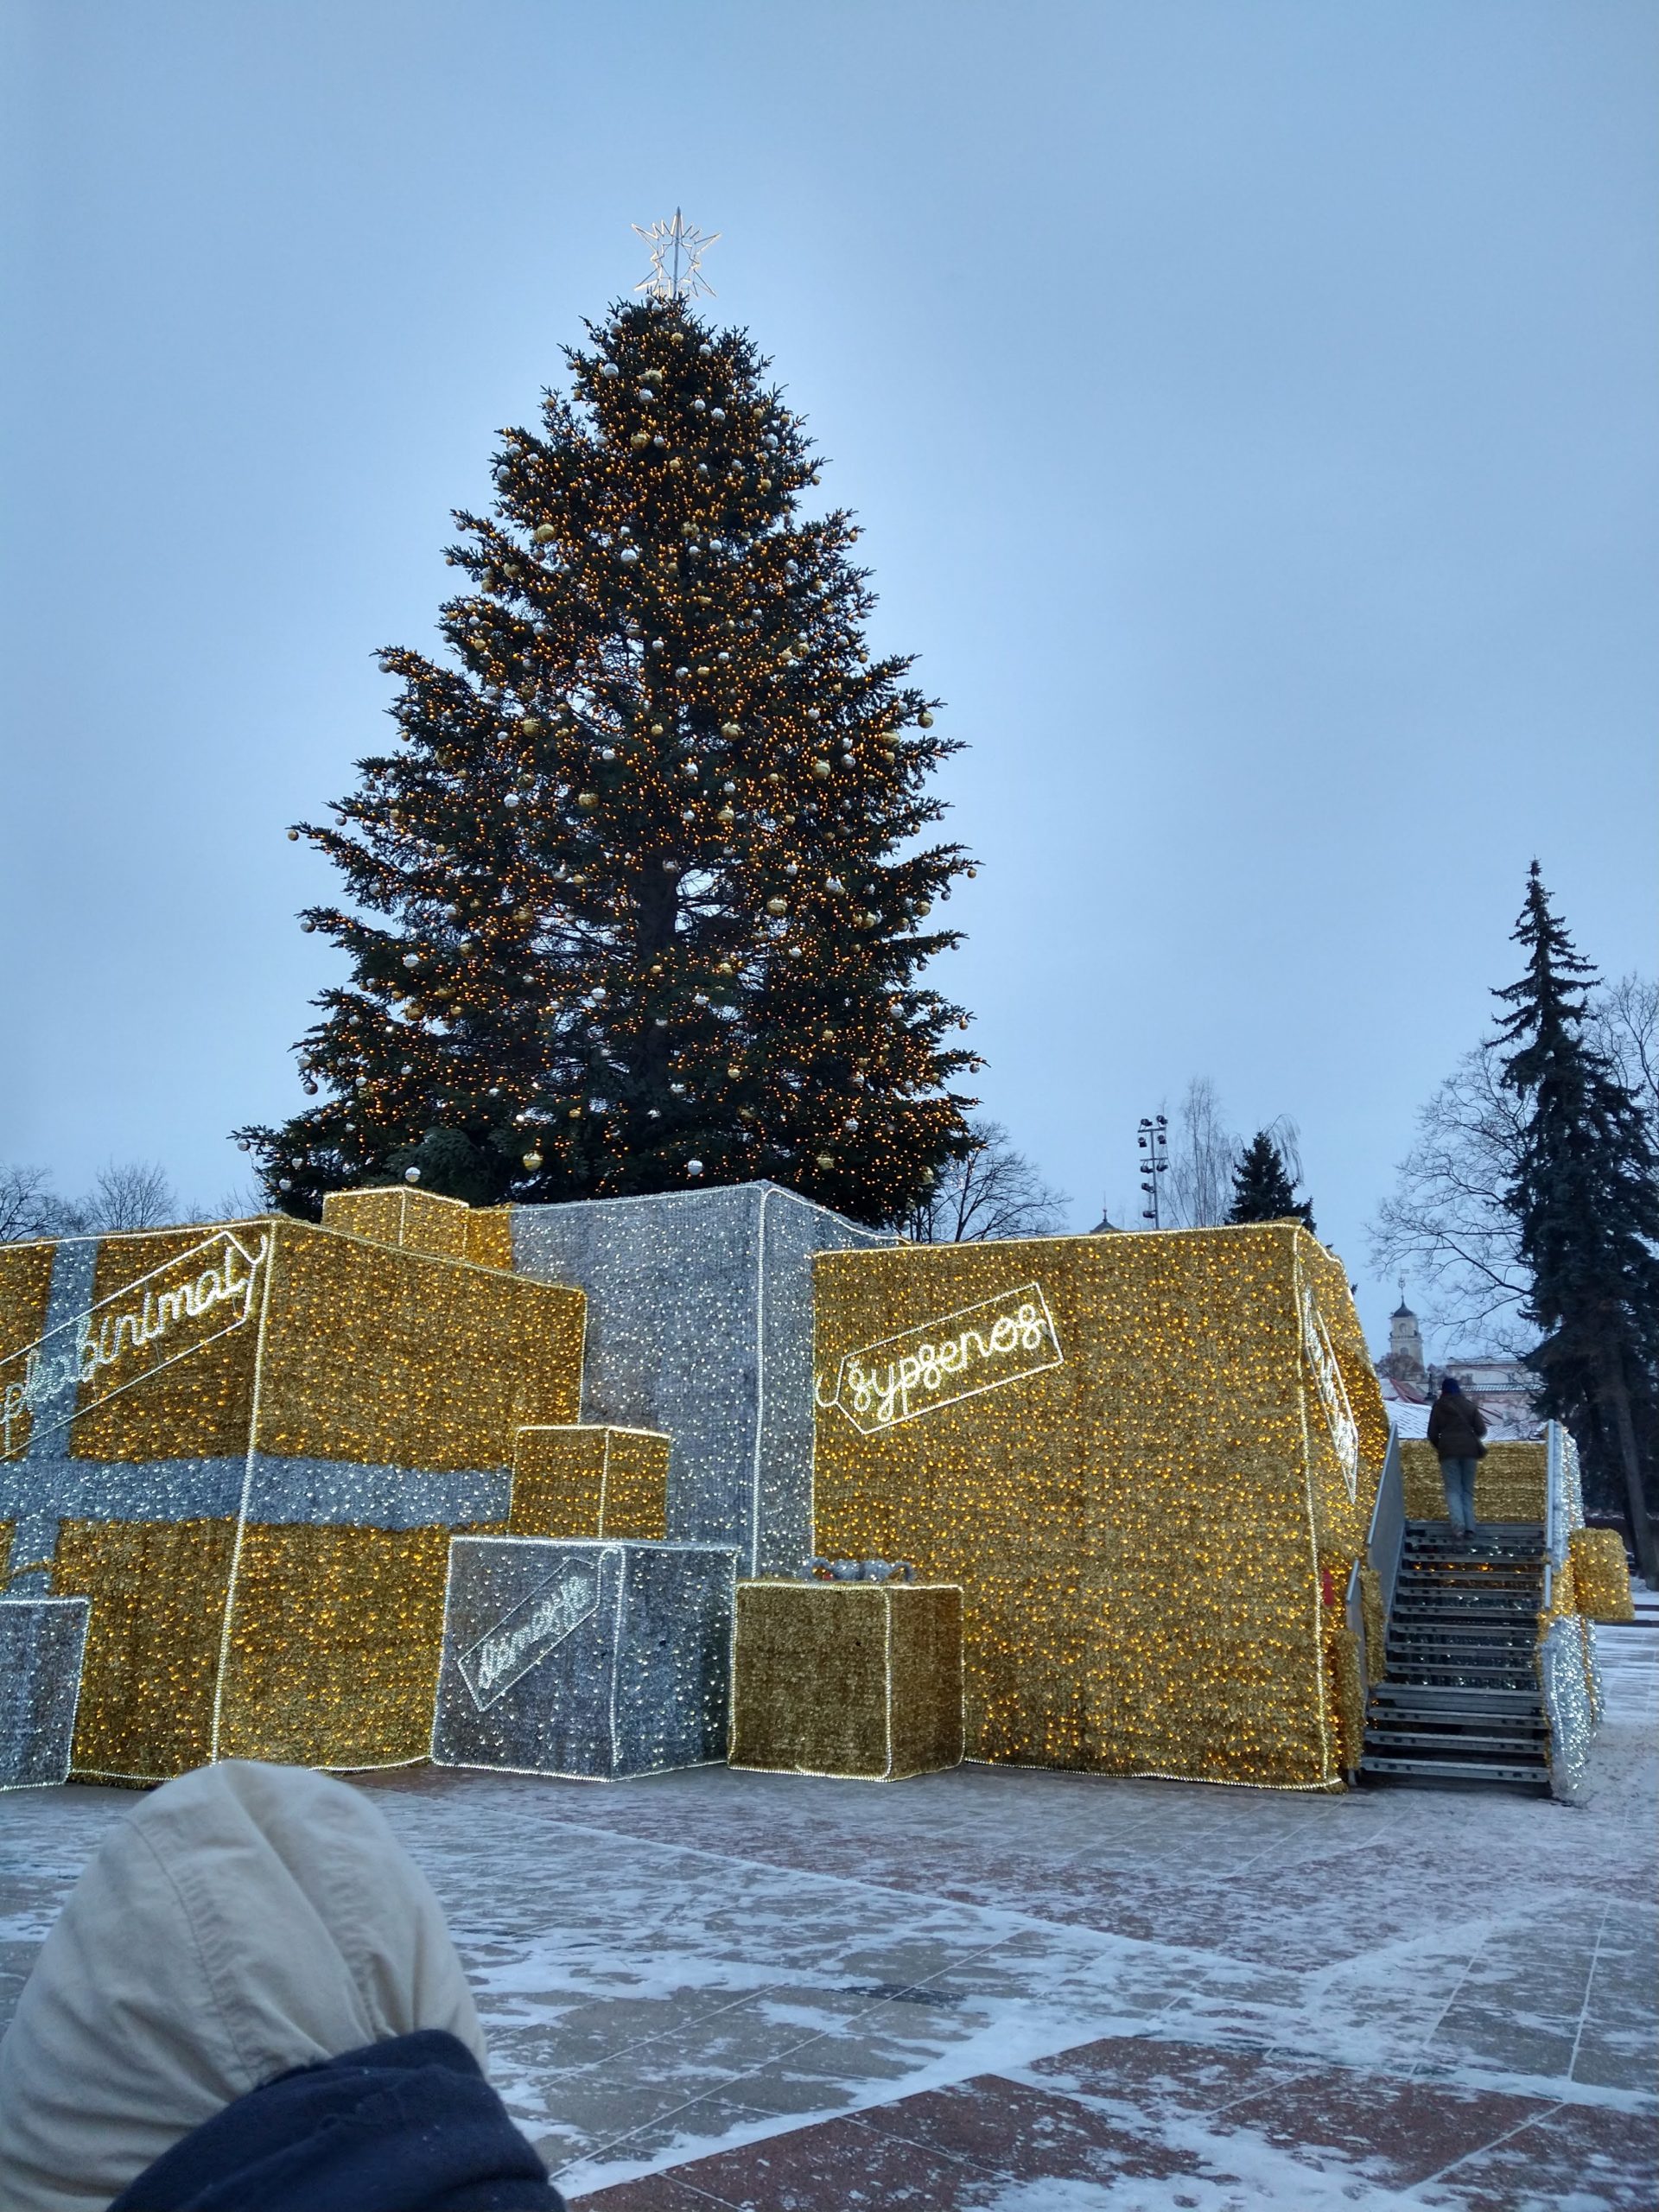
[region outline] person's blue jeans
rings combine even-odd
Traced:
[[[1442,1459],[1440,1463],[1447,1503],[1448,1515],[1454,1529],[1465,1534],[1472,1534],[1476,1527],[1474,1500],[1478,1460],[1475,1457]]]

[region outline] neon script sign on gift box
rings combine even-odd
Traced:
[[[598,1567],[573,1562],[563,1567],[518,1603],[458,1658],[459,1670],[479,1709],[486,1711],[597,1611],[601,1599]]]
[[[1064,1363],[1057,1333],[1039,1285],[1033,1282],[849,1353],[840,1361],[833,1389],[826,1395],[823,1376],[814,1383],[819,1407],[836,1406],[862,1434],[880,1433],[899,1423]]]
[[[223,1230],[121,1287],[0,1363],[0,1458],[10,1458],[99,1403],[149,1378],[249,1321],[270,1243],[263,1234],[251,1252],[232,1231]]]
[[[1358,1427],[1330,1335],[1314,1305],[1311,1294],[1305,1286],[1301,1295],[1304,1344],[1330,1431],[1331,1438],[1351,1502],[1357,1501],[1360,1448]]]

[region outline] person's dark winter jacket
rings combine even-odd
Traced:
[[[294,2072],[237,2099],[165,2152],[114,2200],[109,2212],[563,2212],[563,2202],[537,2153],[512,2122],[464,2044],[443,2031],[424,2031],[391,2038]]]
[[[1431,1408],[1427,1426],[1427,1440],[1440,1460],[1480,1458],[1486,1449],[1482,1440],[1487,1431],[1487,1422],[1472,1400],[1459,1391],[1442,1390]]]

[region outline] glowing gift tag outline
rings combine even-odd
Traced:
[[[834,1390],[826,1396],[821,1378],[815,1378],[815,1402],[821,1408],[836,1407],[862,1436],[885,1434],[901,1423],[1065,1364],[1056,1328],[1041,1286],[1033,1281],[843,1354],[837,1368]],[[944,1394],[940,1387],[948,1378],[974,1375],[980,1363],[1004,1360],[1014,1352],[1046,1354]],[[995,1313],[988,1328],[975,1325],[975,1317]],[[925,1402],[912,1402],[918,1390],[929,1393]],[[881,1354],[887,1354],[885,1376],[879,1372]],[[898,1351],[897,1347],[913,1344],[912,1352]]]
[[[1351,1503],[1357,1502],[1360,1447],[1358,1427],[1338,1362],[1325,1325],[1314,1303],[1312,1290],[1304,1284],[1302,1294],[1303,1341],[1326,1420],[1331,1440],[1342,1471]]]
[[[67,1427],[81,1414],[154,1376],[245,1325],[252,1316],[261,1272],[270,1257],[270,1236],[263,1233],[253,1252],[229,1229],[220,1230],[111,1292],[0,1361],[0,1459],[20,1456],[29,1445]],[[83,1395],[103,1370],[166,1338],[174,1329],[240,1299],[240,1311],[221,1326],[92,1395]],[[194,1276],[163,1289],[154,1287],[161,1276],[194,1267]],[[14,1446],[13,1429],[26,1413],[31,1417],[28,1440]],[[108,1311],[142,1290],[142,1301],[120,1313]],[[69,1408],[43,1421],[41,1416],[67,1396]],[[213,1264],[199,1265],[208,1254],[214,1255]]]
[[[516,1604],[457,1658],[458,1669],[479,1711],[486,1711],[597,1611],[601,1602],[600,1566],[567,1560]]]

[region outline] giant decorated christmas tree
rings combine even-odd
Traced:
[[[819,479],[811,446],[746,334],[709,327],[691,308],[695,273],[660,269],[647,298],[620,306],[569,356],[570,394],[545,397],[541,429],[505,432],[490,518],[458,514],[463,538],[446,556],[469,582],[442,610],[447,659],[389,649],[382,664],[400,679],[395,749],[359,762],[360,782],[325,826],[297,826],[340,869],[347,899],[304,914],[348,955],[352,978],[320,995],[321,1018],[297,1049],[306,1089],[320,1100],[280,1128],[242,1130],[277,1205],[314,1215],[327,1191],[400,1175],[473,1203],[632,1194],[766,1177],[871,1223],[897,1222],[969,1142],[954,1081],[977,1062],[946,1039],[966,1019],[920,978],[925,962],[958,938],[926,922],[967,865],[959,846],[919,842],[943,810],[925,791],[930,771],[951,750],[903,658],[871,658],[861,632],[873,604],[848,513],[803,514],[801,500]]]

